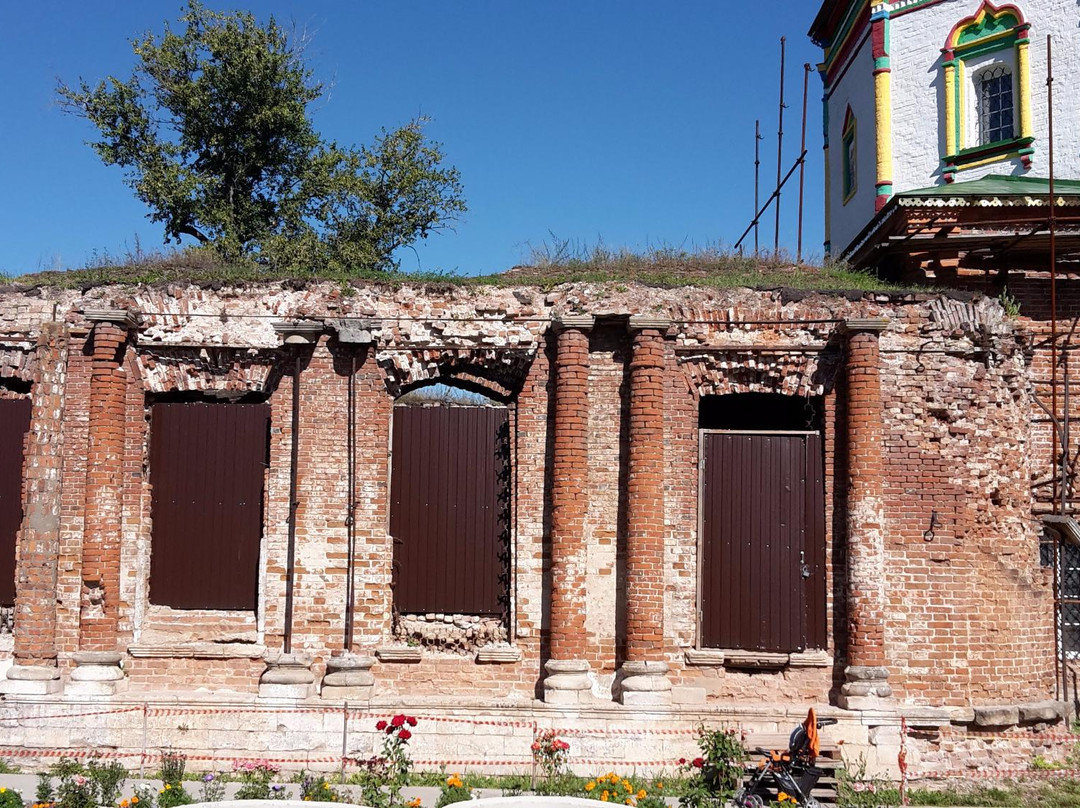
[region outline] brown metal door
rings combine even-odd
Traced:
[[[701,641],[703,646],[773,652],[792,652],[825,645],[824,519],[820,437],[816,434],[706,432],[702,432],[702,503]]]
[[[402,614],[435,612],[486,615],[500,615],[505,608],[507,547],[506,530],[508,447],[507,435],[508,415],[505,407],[439,406],[398,406],[394,408],[390,530],[394,540],[394,605]]]
[[[22,491],[25,437],[30,425],[31,413],[31,401],[25,399],[0,399],[0,606],[13,606],[15,602],[15,575],[17,535],[20,528],[23,514]]]
[[[263,484],[267,458],[270,406],[266,404],[210,403],[155,403],[151,409],[150,480],[152,487],[152,544],[149,595],[151,603],[182,609],[256,609],[258,563],[262,529]]]

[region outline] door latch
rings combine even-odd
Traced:
[[[801,567],[800,569],[802,578],[806,579],[810,577],[811,573],[810,567],[806,564],[805,555],[805,551],[800,551],[800,563]]]

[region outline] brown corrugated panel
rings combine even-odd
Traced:
[[[23,511],[22,494],[25,437],[30,425],[31,403],[29,399],[0,399],[0,606],[13,606],[15,601],[15,572],[17,535],[21,525]]]
[[[394,408],[390,530],[394,540],[394,601],[396,610],[405,613],[433,612],[490,615],[501,614],[505,606],[504,543],[506,524],[504,509],[507,499],[503,491],[506,482],[507,444],[500,438],[507,426],[507,409],[498,407],[437,406],[399,406]]]
[[[263,485],[267,454],[270,407],[266,404],[208,403],[155,403],[151,411],[150,478],[152,489],[152,544],[150,582],[150,603],[181,609],[255,609],[259,552],[262,531]]]
[[[824,598],[823,496],[820,491],[820,441],[817,436],[771,434],[705,433],[703,455],[705,459],[702,496],[703,557],[702,562],[702,645],[709,647],[784,652],[804,650],[823,636]],[[803,576],[805,562],[810,577]]]

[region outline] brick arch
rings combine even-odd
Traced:
[[[282,353],[274,349],[252,349],[213,347],[163,347],[139,348],[136,353],[135,362],[145,390],[150,393],[182,392],[186,391],[205,392],[270,393],[280,376]]]
[[[35,354],[30,343],[13,345],[0,345],[0,380],[11,379],[27,383],[32,382],[37,363]]]
[[[841,363],[840,352],[767,354],[736,351],[704,352],[700,354],[685,354],[679,357],[678,362],[690,389],[697,397],[752,392],[777,393],[788,395],[809,396],[823,395],[833,390]]]
[[[511,400],[521,388],[535,354],[534,350],[506,351],[491,349],[478,350],[446,349],[427,349],[402,351],[380,350],[375,358],[381,370],[387,391],[395,398],[428,382],[456,383],[503,401]]]

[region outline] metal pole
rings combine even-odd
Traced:
[[[298,465],[300,422],[300,379],[302,367],[302,359],[300,350],[296,348],[294,371],[292,383],[291,456],[290,481],[290,502],[286,567],[283,649],[286,654],[291,654],[293,603],[295,564],[295,546],[298,505]]]
[[[760,141],[764,139],[760,133],[760,118],[755,121],[755,142],[754,153],[755,157],[754,166],[754,207],[755,215],[759,208],[760,168]],[[755,220],[754,227],[754,250],[755,256],[759,254],[759,226]]]
[[[774,199],[778,199],[780,190],[788,181],[805,158],[806,153],[804,151],[791,167],[787,173],[783,178],[778,189],[774,190],[763,206],[758,210],[757,214],[752,221],[743,232],[735,244],[734,249],[739,249],[742,242],[750,232]]]
[[[797,263],[802,263],[802,246],[804,203],[805,161],[800,161],[799,182],[798,213],[797,242]],[[804,63],[803,101],[802,106],[801,140],[800,153],[806,154],[806,135],[808,100],[808,84],[811,67],[810,63]]]
[[[348,703],[346,699],[343,704],[343,720],[342,743],[342,747],[340,771],[340,783],[345,784],[345,774],[347,750],[348,714]]]
[[[786,47],[786,37],[782,36],[780,40],[781,49],[780,72],[779,114],[778,135],[777,168],[777,184],[775,193],[776,201],[774,237],[774,256],[778,255],[779,251],[780,203],[780,193],[782,170],[783,117],[785,107],[784,100],[784,82]]]

